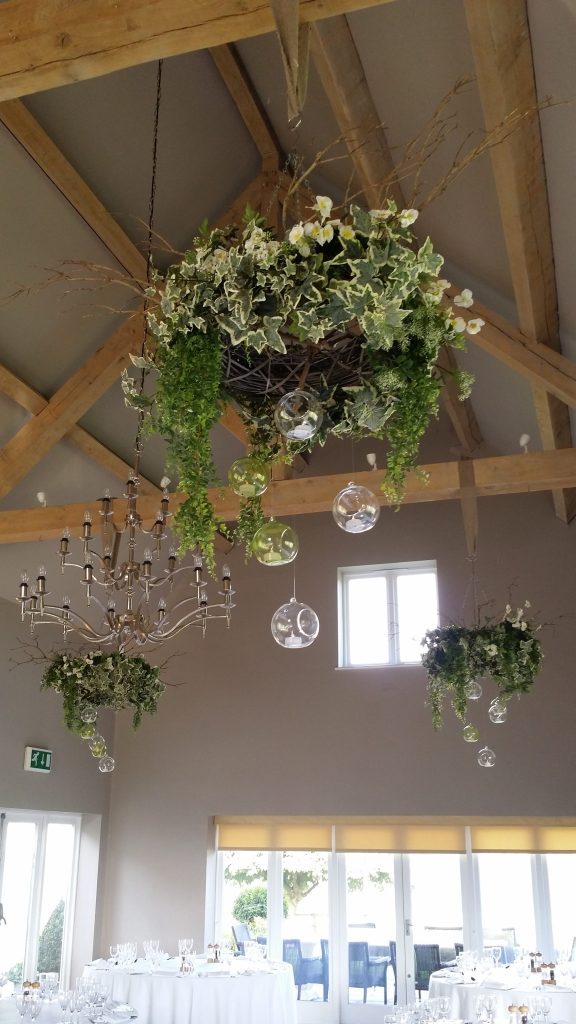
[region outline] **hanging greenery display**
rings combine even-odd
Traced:
[[[422,642],[426,650],[421,660],[427,674],[427,702],[430,706],[434,728],[439,729],[443,723],[443,707],[445,699],[449,698],[454,712],[460,721],[467,722],[469,701],[478,698],[472,689],[479,678],[490,677],[496,685],[500,704],[504,703],[514,696],[529,692],[541,667],[543,656],[541,644],[537,634],[540,628],[525,617],[525,610],[531,606],[526,602],[524,608],[513,609],[507,604],[503,618],[496,622],[487,620],[482,624],[469,627],[454,624],[428,631]],[[463,737],[477,741],[478,734]],[[505,718],[492,718],[494,722]]]
[[[379,438],[387,443],[385,494],[391,503],[401,502],[407,473],[416,464],[419,442],[436,413],[443,383],[436,365],[441,346],[463,347],[463,332],[477,333],[484,323],[478,318],[467,321],[442,300],[449,283],[439,277],[443,261],[428,238],[418,246],[411,229],[419,213],[411,209],[398,211],[393,202],[369,212],[353,205],[343,218],[334,217],[331,199],[318,195],[309,220],[293,225],[286,238],[276,238],[253,209],[247,209],[243,228],[202,229],[190,250],[164,275],[156,273],[148,294],[149,339],[145,356],[134,358],[135,365],[157,370],[155,395],[145,395],[131,377],[124,375],[123,388],[129,404],[150,410],[152,427],[168,440],[169,454],[187,498],[175,520],[184,549],[200,545],[209,563],[213,562],[213,534],[221,527],[208,500],[207,489],[216,482],[209,433],[220,417],[223,402],[233,402],[247,428],[255,457],[268,464],[306,450],[330,437]],[[275,414],[280,397],[299,389],[316,397],[323,412],[313,434],[280,441]],[[238,532],[246,544],[259,515],[251,499]],[[461,398],[469,395],[470,375],[456,374]],[[472,294],[466,288],[454,299],[455,306],[470,307]]]

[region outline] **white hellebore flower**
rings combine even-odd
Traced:
[[[454,297],[454,304],[462,308],[470,308],[473,303],[473,298],[472,291],[466,287],[462,292]]]
[[[313,208],[318,212],[323,220],[329,218],[331,214],[333,203],[332,199],[326,196],[316,196],[316,202]]]
[[[486,652],[488,656],[492,657],[497,655],[498,654],[498,650],[497,646],[493,644],[490,644],[486,646]]]
[[[450,322],[453,330],[457,333],[463,333],[466,329],[466,320],[462,317],[453,317]]]
[[[340,237],[345,241],[353,240],[356,236],[355,230],[351,225],[347,224],[339,224],[339,228],[338,228]]]
[[[475,318],[469,320],[466,327],[466,331],[471,335],[478,334],[485,323],[484,319],[479,318]]]
[[[310,223],[305,226],[305,234],[311,238],[315,240],[319,240],[322,227],[319,221],[315,221]]]
[[[412,208],[410,209],[405,209],[400,212],[398,216],[399,223],[403,227],[408,227],[414,223],[418,217],[419,213],[417,209]]]
[[[318,237],[319,244],[323,245],[327,242],[329,242],[333,239],[334,235],[334,231],[333,227],[329,224],[324,224],[320,229]]]
[[[294,225],[291,229],[289,233],[289,240],[292,244],[296,244],[300,242],[304,237],[305,232],[304,227],[301,222]]]

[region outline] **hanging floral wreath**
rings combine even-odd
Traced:
[[[110,652],[91,651],[84,655],[58,654],[50,663],[42,676],[41,689],[52,689],[62,696],[65,724],[70,730],[86,739],[90,739],[94,732],[92,724],[95,720],[98,708],[107,708],[115,711],[128,710],[133,711],[133,728],[138,727],[144,713],[152,714],[156,712],[159,699],[166,687],[159,677],[160,668],[151,665],[141,656],[128,656],[116,651]]]
[[[513,609],[507,604],[502,620],[471,627],[452,625],[428,631],[422,642],[427,649],[421,660],[427,674],[427,702],[430,706],[434,728],[439,729],[443,723],[443,702],[448,696],[455,714],[460,721],[467,722],[470,701],[482,695],[477,683],[478,678],[491,677],[497,687],[496,714],[491,721],[504,721],[505,715],[501,710],[512,696],[529,692],[542,665],[543,655],[541,644],[536,634],[541,627],[526,620],[525,609],[531,606],[526,601],[524,608]],[[476,727],[466,726],[471,732],[463,738],[478,739]]]
[[[148,291],[150,339],[145,357],[133,359],[135,365],[158,370],[155,394],[147,397],[127,374],[122,382],[128,403],[152,412],[152,428],[167,438],[170,457],[187,498],[175,518],[183,549],[200,545],[210,563],[213,558],[213,539],[218,523],[206,492],[216,481],[209,433],[220,417],[223,402],[233,402],[248,429],[253,455],[268,464],[324,442],[328,436],[384,439],[387,444],[385,494],[392,503],[401,502],[406,474],[416,463],[420,440],[437,411],[442,382],[436,363],[441,346],[463,347],[463,332],[478,333],[484,321],[460,317],[442,301],[449,282],[438,277],[444,259],[434,251],[430,239],[418,246],[410,228],[419,214],[413,209],[398,211],[393,202],[370,213],[354,205],[343,219],[333,217],[332,200],[318,195],[310,220],[293,225],[286,238],[277,239],[254,210],[247,208],[244,228],[202,229],[192,248],[163,276],[158,273]],[[279,398],[293,389],[307,387],[315,393],[323,412],[322,424],[313,438],[280,444],[274,415]],[[257,503],[248,501],[243,512],[250,526],[239,524],[244,540],[259,521]],[[465,372],[456,374],[461,397],[469,395],[471,379]],[[472,294],[467,288],[453,301],[464,308],[472,304]]]

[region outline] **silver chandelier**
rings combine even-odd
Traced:
[[[137,508],[139,480],[136,471],[127,482],[125,496],[127,506],[123,524],[120,528],[113,519],[113,498],[108,491],[100,501],[100,514],[103,536],[114,534],[114,545],[104,546],[102,555],[91,546],[94,542],[91,512],[85,512],[80,538],[83,548],[81,562],[70,562],[70,531],[66,528],[58,544],[62,574],[70,567],[81,571],[80,583],[85,587],[87,609],[96,608],[102,616],[96,624],[74,609],[68,596],[64,596],[60,605],[48,603],[47,573],[41,566],[32,589],[27,572],[22,574],[19,595],[23,620],[29,620],[32,633],[38,625],[61,625],[65,641],[72,631],[86,641],[100,645],[113,644],[124,653],[146,645],[159,645],[177,636],[189,626],[198,626],[205,635],[208,619],[223,619],[230,625],[233,593],[229,566],[222,567],[220,599],[210,604],[201,552],[194,553],[192,565],[179,565],[175,549],[170,547],[166,566],[153,570],[153,563],[161,558],[163,542],[168,538],[167,521],[170,516],[168,491],[164,490],[152,530],[145,530]],[[172,604],[162,596],[156,603],[154,595],[167,593],[168,599],[179,577],[188,578],[191,593]],[[136,557],[137,538],[143,535],[150,538],[150,548],[145,550],[141,560]],[[126,559],[117,565],[116,556],[122,541],[127,541]]]

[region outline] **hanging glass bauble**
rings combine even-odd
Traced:
[[[248,456],[236,460],[230,467],[228,473],[229,485],[236,494],[244,498],[256,497],[264,493],[268,486],[270,474],[267,465],[262,461],[254,456]]]
[[[298,389],[284,395],[277,404],[274,414],[275,425],[283,436],[293,441],[305,441],[317,434],[323,419],[323,410],[319,399],[312,393]]]
[[[96,730],[95,725],[91,723],[83,723],[78,729],[78,733],[80,737],[87,740],[91,739],[95,736]]]
[[[258,529],[254,535],[252,542],[252,550],[258,561],[265,565],[278,566],[288,564],[296,558],[299,544],[296,532],[288,525],[272,518]]]
[[[301,648],[310,646],[318,636],[319,630],[319,620],[317,614],[307,605],[297,601],[293,596],[289,602],[281,606],[274,614],[271,621],[271,629],[273,637],[279,645],[285,648]]]
[[[106,755],[100,758],[98,767],[100,771],[104,773],[108,773],[113,771],[115,767],[115,759],[108,755]]]
[[[465,694],[467,699],[475,701],[480,699],[482,695],[482,687],[480,683],[475,680],[471,680],[467,685],[465,689]]]
[[[365,487],[349,482],[346,487],[339,491],[334,499],[332,510],[333,517],[337,525],[346,532],[353,533],[361,533],[372,529],[380,516],[380,507],[377,497]]]
[[[488,713],[490,721],[495,724],[503,724],[507,719],[508,710],[506,701],[499,698],[495,698],[490,705]]]
[[[90,724],[95,722],[97,718],[97,710],[92,704],[86,704],[82,706],[80,714],[81,720],[85,723]]]
[[[95,757],[102,758],[106,753],[106,744],[104,738],[100,735],[96,733],[89,742],[89,747],[92,754]]]
[[[477,727],[470,723],[464,726],[462,734],[463,738],[466,742],[475,743],[479,741],[480,735],[479,731]]]
[[[478,753],[478,764],[483,767],[492,767],[495,765],[496,757],[494,751],[487,747],[482,747]]]

